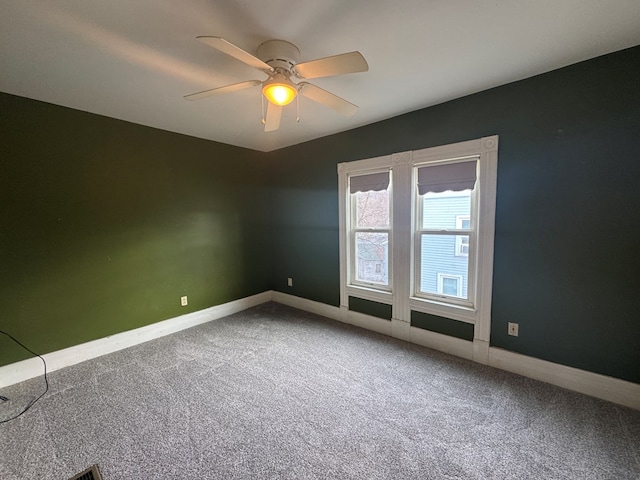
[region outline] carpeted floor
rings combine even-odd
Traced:
[[[105,480],[160,479],[568,479],[640,479],[640,412],[345,325],[271,302],[235,315],[52,373],[50,392],[22,417],[0,426],[0,479],[66,479],[97,462]],[[35,379],[0,391],[13,400],[34,398],[42,387],[42,379]],[[7,414],[0,403],[0,420]]]

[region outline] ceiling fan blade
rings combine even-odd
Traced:
[[[295,73],[298,77],[308,79],[337,75],[368,71],[368,65],[365,59],[361,53],[357,51],[346,53],[297,64],[294,68]]]
[[[206,44],[224,53],[233,57],[250,66],[262,71],[268,72],[272,72],[273,68],[258,58],[242,49],[219,37],[211,36],[198,36],[197,39]]]
[[[265,123],[264,131],[266,132],[278,130],[279,128],[282,110],[283,107],[268,102]]]
[[[260,85],[262,82],[258,80],[252,80],[238,83],[216,88],[207,90],[200,92],[184,96],[184,99],[192,101],[220,94],[236,92],[250,87]]]
[[[314,101],[329,107],[346,116],[351,116],[356,113],[359,107],[325,90],[312,84],[306,82],[302,82],[298,84],[300,86],[299,93],[304,96]]]

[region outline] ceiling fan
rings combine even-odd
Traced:
[[[358,110],[357,106],[317,86],[301,80],[368,71],[368,64],[360,52],[355,51],[300,63],[300,50],[293,44],[283,40],[269,40],[259,46],[255,56],[219,37],[211,36],[198,36],[198,40],[268,75],[267,80],[250,80],[220,87],[184,96],[185,100],[196,100],[220,94],[235,92],[262,84],[262,95],[268,99],[266,116],[263,109],[263,120],[265,132],[279,129],[282,108],[300,95],[331,108],[344,115],[351,116]]]

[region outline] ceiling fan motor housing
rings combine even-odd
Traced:
[[[264,62],[276,70],[281,69],[291,74],[295,65],[300,62],[300,50],[293,44],[283,40],[270,40],[261,44],[257,49],[257,57]]]

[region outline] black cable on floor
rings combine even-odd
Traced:
[[[48,392],[49,386],[47,375],[47,367],[45,359],[40,355],[34,352],[30,349],[24,345],[7,332],[0,330],[0,333],[5,335],[15,342],[17,344],[35,356],[36,356],[42,360],[44,367],[44,371],[45,389],[43,393],[39,396],[33,400],[29,402],[27,406],[18,414],[8,419],[4,420],[0,420],[0,424],[6,423],[15,419],[21,416],[27,411],[39,400]],[[0,396],[0,400],[8,401],[7,397]]]

